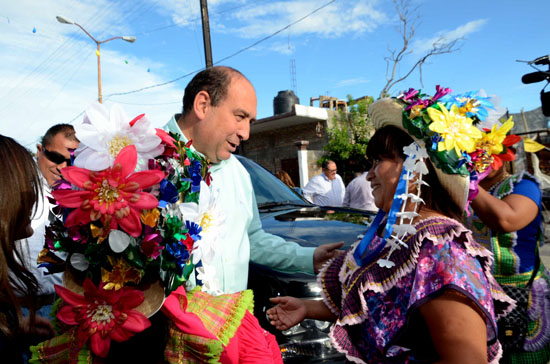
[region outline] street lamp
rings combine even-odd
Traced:
[[[136,37],[132,36],[118,36],[110,38],[105,40],[99,41],[94,38],[90,33],[79,24],[66,17],[58,15],[56,17],[57,21],[63,24],[73,24],[77,26],[84,32],[96,43],[97,47],[96,56],[97,54],[98,68],[98,101],[102,104],[101,81],[100,54],[100,44],[108,42],[112,40],[119,39],[132,43],[136,41]]]

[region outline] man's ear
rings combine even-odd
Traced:
[[[42,152],[43,148],[44,147],[40,144],[38,144],[36,145],[37,151],[37,155]]]
[[[201,120],[205,118],[211,106],[211,100],[210,95],[205,90],[198,92],[196,96],[195,97],[193,107],[194,107],[194,111],[197,117]]]

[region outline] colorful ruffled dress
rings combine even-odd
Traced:
[[[494,196],[501,199],[511,194],[523,195],[533,200],[539,207],[539,215],[528,225],[519,231],[508,233],[502,233],[492,230],[483,223],[476,214],[471,214],[468,220],[468,224],[476,240],[494,253],[494,263],[492,267],[492,274],[501,285],[526,286],[533,273],[536,263],[536,258],[539,253],[539,248],[543,241],[543,221],[541,213],[541,194],[538,181],[526,171],[507,178],[493,187],[489,192]],[[539,258],[539,268],[531,288],[528,310],[530,320],[524,348],[525,352],[505,354],[502,363],[548,363],[550,359],[550,274]]]
[[[506,296],[491,274],[492,255],[473,240],[471,232],[455,220],[442,217],[431,217],[415,224],[416,233],[407,235],[402,239],[408,246],[392,253],[392,261],[396,264],[391,268],[382,268],[375,262],[387,254],[387,249],[372,261],[363,266],[358,266],[353,256],[357,243],[346,253],[328,263],[317,277],[321,285],[324,302],[337,317],[330,334],[333,345],[353,363],[405,363],[432,362],[437,360],[437,353],[430,339],[429,331],[419,312],[419,307],[445,290],[456,290],[472,300],[484,316],[487,329],[488,363],[497,363],[502,353],[501,346],[497,339],[496,318],[512,309],[512,300]],[[384,241],[377,235],[367,248],[366,254],[377,249]]]

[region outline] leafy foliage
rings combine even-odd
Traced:
[[[353,100],[350,94],[348,97],[348,112],[340,111],[338,115],[334,117],[334,126],[328,129],[329,141],[324,148],[326,154],[318,160],[319,164],[327,160],[332,160],[338,165],[338,172],[347,184],[354,177],[355,173],[364,171],[368,169],[368,163],[365,157],[366,149],[369,139],[373,132],[374,128],[368,117],[368,108],[373,101],[373,97],[366,97],[359,100]]]

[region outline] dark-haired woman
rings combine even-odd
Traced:
[[[336,349],[345,354],[349,362],[362,363],[488,363],[497,363],[501,354],[500,344],[497,340],[495,320],[511,303],[489,272],[492,261],[490,253],[475,242],[470,233],[458,220],[466,204],[468,179],[458,174],[447,174],[432,165],[432,156],[427,154],[423,141],[410,136],[402,124],[404,104],[385,98],[371,105],[369,112],[377,130],[369,142],[366,156],[374,163],[367,176],[372,186],[376,204],[380,211],[365,236],[341,256],[330,261],[319,274],[318,279],[322,288],[323,301],[304,301],[290,297],[278,297],[271,300],[278,305],[268,311],[272,324],[283,331],[306,318],[334,321],[330,334],[331,340]]]
[[[504,287],[528,287],[527,314],[529,322],[522,333],[525,340],[517,342],[517,335],[510,337],[503,335],[505,339],[513,339],[509,344],[504,346],[504,355],[501,364],[515,364],[548,363],[550,359],[550,275],[540,258],[539,249],[543,242],[542,196],[537,180],[525,171],[510,176],[503,164],[493,169],[480,183],[479,193],[472,203],[473,212],[468,219],[468,226],[472,231],[476,240],[491,250],[494,255],[493,273],[497,281]],[[501,324],[503,328],[501,332],[506,330],[506,324]]]
[[[47,336],[52,335],[52,328],[48,320],[35,315],[35,307],[37,291],[37,282],[32,273],[23,265],[20,250],[15,248],[16,241],[32,236],[31,219],[34,205],[41,193],[41,185],[36,164],[29,152],[11,138],[0,135],[0,206],[0,357],[2,362],[9,363],[18,363],[23,361],[23,353],[29,345],[27,338],[32,335]],[[31,314],[23,319],[21,307],[28,307]]]

